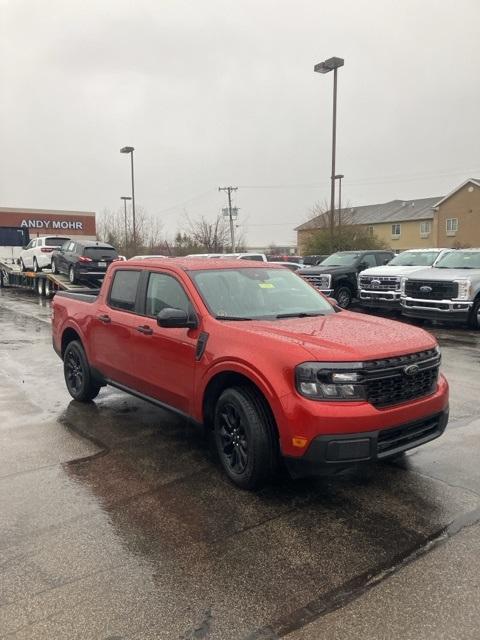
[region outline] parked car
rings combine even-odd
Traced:
[[[480,329],[480,249],[462,249],[449,252],[442,255],[431,269],[419,271],[403,279],[401,285],[401,298],[402,314],[408,317],[428,319],[445,320],[469,324],[473,329]]]
[[[287,268],[294,272],[298,271],[298,270],[303,268],[302,264],[289,261],[269,261],[269,264],[275,264],[286,267]]]
[[[380,250],[367,250],[365,251],[342,251],[334,253],[327,258],[318,266],[300,270],[297,273],[323,293],[334,298],[342,308],[348,308],[353,300],[358,294],[358,277],[359,273],[370,267],[384,265],[396,255],[392,251]]]
[[[74,284],[80,280],[84,280],[90,278],[100,279],[104,276],[109,265],[114,261],[118,259],[118,254],[115,248],[109,244],[96,241],[76,241],[70,240],[52,253],[51,269],[54,274],[59,273],[68,275],[70,283]]]
[[[25,271],[29,269],[38,272],[45,268],[50,268],[54,250],[60,248],[70,238],[57,236],[46,236],[32,239],[29,243],[21,252],[19,256],[19,262],[21,270]]]
[[[367,307],[400,310],[400,291],[401,279],[408,276],[417,271],[432,267],[449,249],[432,248],[434,249],[414,249],[401,252],[385,265],[367,269],[361,272],[358,280],[359,300],[362,306]]]
[[[328,256],[328,254],[323,254],[325,255],[308,255],[303,258],[303,263],[306,267],[309,266],[314,266],[322,263]]]
[[[185,259],[115,262],[109,269],[98,294],[90,295],[60,292],[54,297],[52,313],[53,347],[63,360],[66,386],[71,396],[78,401],[92,401],[103,386],[109,384],[212,429],[218,455],[226,475],[241,488],[256,488],[271,477],[282,455],[293,476],[337,471],[361,462],[387,459],[442,435],[448,420],[448,383],[439,372],[440,356],[435,337],[416,326],[340,310],[290,270],[266,263],[213,260],[197,262]]]

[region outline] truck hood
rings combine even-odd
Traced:
[[[303,347],[315,361],[361,361],[407,354],[436,347],[436,341],[430,334],[419,328],[391,320],[345,311],[324,316],[308,318],[295,318],[271,321],[259,320],[241,323],[241,329],[248,333],[256,334],[266,340],[277,340],[283,344],[288,343]]]
[[[352,266],[336,266],[338,267],[330,266],[332,267],[326,266],[323,269],[321,264],[316,266],[304,269],[299,270],[295,273],[302,275],[337,274],[356,272],[356,267]]]
[[[431,270],[431,267],[417,266],[403,266],[399,265],[389,266],[383,265],[385,266],[381,266],[369,268],[361,272],[361,275],[374,276],[383,276],[387,277],[394,276],[405,276],[417,271]]]
[[[445,281],[451,281],[457,279],[473,279],[478,280],[480,277],[480,269],[453,269],[431,268],[427,268],[413,274],[411,279],[418,280]]]

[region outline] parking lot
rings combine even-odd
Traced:
[[[72,401],[65,388],[61,362],[51,347],[50,302],[24,292],[0,290],[0,564],[0,635],[4,638],[137,640],[162,639],[261,639],[287,637],[293,640],[321,638],[478,638],[478,621],[474,621],[479,596],[480,442],[478,399],[480,392],[480,333],[446,326],[425,326],[438,337],[443,353],[443,369],[451,385],[451,421],[444,436],[395,463],[370,465],[337,477],[293,481],[284,475],[272,486],[257,493],[242,492],[231,485],[220,470],[204,435],[182,420],[112,388],[103,389],[95,402],[84,406]]]

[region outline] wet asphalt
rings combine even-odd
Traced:
[[[26,293],[0,289],[0,637],[17,639],[204,640],[355,637],[371,638],[442,637],[431,621],[432,635],[417,632],[426,616],[415,618],[415,602],[427,610],[432,583],[445,577],[456,596],[465,595],[465,607],[480,609],[479,579],[467,579],[468,569],[477,569],[480,539],[476,525],[480,520],[480,423],[478,407],[480,392],[480,333],[460,328],[428,327],[438,338],[443,348],[443,368],[451,384],[451,422],[444,436],[395,463],[370,465],[338,477],[293,481],[284,476],[256,495],[235,489],[222,474],[205,436],[183,420],[113,389],[103,389],[95,402],[86,406],[72,401],[64,386],[62,364],[51,347],[49,302]],[[407,636],[405,624],[392,625],[392,600],[401,611],[402,597],[411,617],[411,634]],[[457,629],[445,637],[478,637]]]

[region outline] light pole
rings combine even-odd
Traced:
[[[339,185],[338,206],[338,225],[340,228],[341,224],[341,211],[342,209],[341,204],[342,184],[342,180],[345,176],[342,174],[335,174],[335,179],[339,181]]]
[[[124,213],[125,233],[125,253],[127,250],[128,241],[127,226],[127,201],[132,200],[132,198],[128,196],[122,196],[120,199],[124,201]]]
[[[330,222],[330,233],[332,248],[333,250],[335,197],[335,171],[336,149],[336,121],[337,99],[337,69],[344,65],[344,59],[336,57],[333,57],[319,63],[314,66],[314,71],[319,73],[326,74],[333,70],[334,74],[333,99],[333,115],[332,138],[332,159],[331,182]]]
[[[133,157],[134,147],[127,146],[120,149],[120,153],[130,154],[131,162],[131,181],[132,197],[131,195],[132,203],[132,219],[133,239],[134,249],[136,252],[136,233],[135,210],[135,205],[134,182],[134,166]]]

